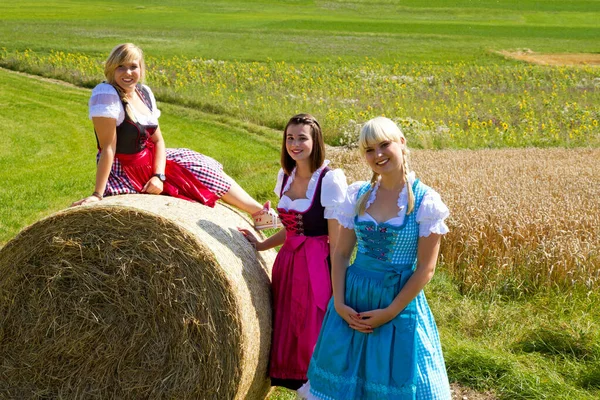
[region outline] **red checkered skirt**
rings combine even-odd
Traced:
[[[191,201],[196,201],[214,208],[215,202],[224,194],[228,192],[231,186],[229,178],[225,175],[221,164],[212,158],[186,148],[166,149],[166,165],[165,169],[166,181],[164,185],[162,194],[180,198]],[[141,193],[144,186],[154,173],[153,168],[154,146],[150,143],[147,148],[136,154],[116,154],[105,191],[104,196],[123,194]]]

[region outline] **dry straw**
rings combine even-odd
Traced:
[[[138,399],[147,398],[191,399],[263,399],[269,390],[267,369],[271,330],[269,279],[274,252],[256,253],[236,228],[249,226],[247,220],[233,210],[220,205],[213,209],[196,204],[163,196],[133,195],[109,198],[93,206],[70,209],[51,216],[25,229],[0,251],[0,398]]]
[[[502,150],[447,150],[443,151],[415,150],[411,151],[411,166],[422,181],[437,190],[450,209],[451,215],[447,222],[451,230],[442,241],[441,257],[444,266],[461,286],[463,291],[497,291],[513,295],[550,287],[569,288],[577,285],[591,290],[600,284],[600,149],[506,149]],[[330,152],[332,161],[344,166],[350,181],[370,178],[369,169],[355,151],[334,150]]]

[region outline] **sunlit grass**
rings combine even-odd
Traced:
[[[600,395],[598,377],[600,339],[598,335],[598,298],[596,286],[586,287],[586,277],[592,279],[598,263],[578,264],[583,253],[578,252],[586,242],[597,250],[597,200],[596,187],[588,183],[598,181],[596,164],[584,161],[597,158],[598,150],[580,149],[437,151],[414,151],[411,165],[425,182],[438,190],[451,209],[450,232],[445,238],[438,272],[425,290],[439,326],[451,381],[483,391],[491,391],[500,399],[596,399]],[[22,228],[51,213],[65,207],[74,199],[89,193],[93,181],[95,145],[86,107],[89,91],[0,71],[0,104],[6,111],[1,114],[0,135],[0,222],[0,243],[9,240]],[[278,163],[280,133],[228,117],[211,115],[195,110],[163,103],[161,125],[168,146],[188,146],[223,161],[226,170],[254,195],[262,199],[271,198]],[[343,166],[350,180],[368,177],[368,172],[361,160],[342,149],[330,149],[329,156],[337,166]],[[545,261],[535,264],[502,264],[505,258],[530,252],[532,262],[539,262],[543,254],[536,251],[536,243],[551,254]],[[292,400],[294,394],[278,388],[270,400]],[[587,239],[575,225],[591,223]],[[531,218],[539,228],[525,224]],[[516,178],[527,175],[529,183]],[[542,273],[555,265],[552,274]],[[568,279],[571,275],[575,278],[574,286]],[[497,213],[504,218],[490,218]],[[510,246],[498,245],[505,240]],[[534,213],[536,207],[544,212]]]
[[[299,63],[304,62],[313,63],[328,58],[359,62],[366,56],[386,62],[461,61],[491,64],[497,62],[488,50],[528,48],[541,52],[598,52],[597,40],[600,35],[600,2],[585,0],[555,1],[519,0],[484,0],[386,1],[352,0],[279,1],[211,0],[148,0],[143,2],[106,0],[20,0],[0,2],[0,35],[3,46],[20,50],[27,48],[48,53],[51,49],[97,55],[106,54],[115,44],[129,41],[139,44],[150,54],[169,58],[176,55],[192,58],[253,61],[273,60]]]
[[[600,80],[597,67],[553,67],[519,64],[479,65],[460,62],[444,64],[424,63],[417,64],[403,63],[386,64],[368,58],[359,63],[333,60],[310,64],[295,64],[282,61],[249,62],[157,57],[149,55],[147,59],[148,69],[148,82],[160,99],[194,107],[213,113],[231,116],[280,130],[289,116],[301,111],[311,112],[322,122],[327,142],[333,145],[355,142],[359,123],[377,115],[393,117],[411,137],[413,146],[423,148],[462,148],[545,147],[558,146],[575,147],[600,145]],[[11,52],[3,48],[0,52],[0,65],[60,79],[90,88],[102,80],[102,59],[84,54],[52,51],[48,55],[27,50]]]

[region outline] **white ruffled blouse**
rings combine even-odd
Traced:
[[[347,184],[345,175],[341,169],[335,169],[327,172],[322,181],[321,196],[321,205],[325,208],[324,217],[328,219],[336,218],[335,210],[343,203],[346,197]],[[296,169],[293,170],[287,181],[281,197],[279,201],[278,208],[282,208],[286,210],[294,210],[300,212],[304,212],[311,206],[321,171],[331,162],[326,159],[322,166],[313,173],[308,185],[305,197],[294,200],[285,195],[289,189],[295,177]],[[274,191],[280,197],[284,174],[283,169],[280,169]]]
[[[428,237],[431,233],[440,234],[446,234],[449,230],[444,221],[449,215],[449,211],[438,193],[430,188],[425,194],[418,210],[416,210],[416,220],[419,225],[419,237]],[[345,201],[336,210],[335,217],[344,228],[353,229],[359,190],[367,182],[363,181],[359,181],[352,184],[348,187]],[[399,210],[398,215],[385,222],[394,226],[399,226],[403,224],[408,204],[408,197],[406,184],[399,194],[398,203]],[[366,212],[362,215],[358,216],[358,221],[366,221],[377,222],[368,214],[368,209],[376,198],[379,182],[378,182],[371,193],[366,205]],[[411,186],[416,179],[414,172],[410,172],[408,176],[408,182]]]
[[[118,127],[124,121],[125,115],[124,109],[118,93],[114,87],[107,83],[100,83],[93,89],[91,97],[89,101],[89,118],[96,117],[102,117],[115,119]],[[157,107],[155,98],[152,92],[148,86],[142,85],[149,93],[152,106],[152,112],[150,115],[140,112],[133,107],[131,107],[138,121],[144,125],[157,125],[161,112]]]

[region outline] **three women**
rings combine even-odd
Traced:
[[[299,392],[306,398],[329,399],[450,399],[449,387],[436,326],[422,290],[433,276],[439,250],[440,237],[448,231],[444,221],[449,212],[436,192],[419,181],[409,169],[406,141],[399,128],[389,119],[380,117],[367,122],[361,131],[359,146],[374,176],[370,182],[357,182],[347,188],[344,175],[340,170],[330,170],[324,158],[324,144],[319,123],[307,113],[291,117],[284,131],[281,158],[282,169],[277,179],[276,194],[280,197],[278,211],[285,228],[261,243],[248,230],[241,230],[259,251],[283,244],[273,269],[274,331],[271,357],[270,374],[274,384],[296,389],[309,379]],[[160,114],[150,87],[141,84],[145,73],[142,51],[131,43],[114,48],[105,64],[106,81],[94,88],[90,102],[90,117],[93,121],[98,145],[96,182],[93,194],[72,204],[77,205],[101,200],[103,196],[130,193],[165,194],[213,206],[219,198],[253,215],[258,229],[277,226],[277,215],[268,205],[262,206],[226,175],[218,161],[188,149],[166,149],[158,122]],[[354,263],[350,262],[355,245],[358,251]],[[330,252],[333,276],[330,281]]]

